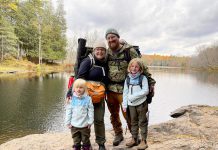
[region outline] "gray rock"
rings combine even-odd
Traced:
[[[173,114],[180,114],[178,118],[170,120],[165,123],[149,126],[148,133],[148,150],[212,150],[218,150],[218,115],[216,115],[218,111],[218,107],[214,107],[201,105],[189,105],[176,110]],[[35,134],[12,140],[1,145],[0,146],[0,150],[64,150],[70,150],[73,143],[71,136],[70,131],[66,133],[55,133]],[[107,138],[106,147],[109,150],[136,150],[136,147],[128,148],[125,145],[126,141],[132,137],[129,132],[124,135],[125,139],[119,146],[115,147],[112,144],[114,136],[114,132],[111,130],[106,132],[106,140]],[[98,146],[95,142],[95,138],[94,133],[91,133],[91,140],[93,148],[97,150]]]

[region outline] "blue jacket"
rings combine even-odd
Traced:
[[[133,106],[137,106],[141,104],[145,101],[146,101],[147,95],[149,92],[148,81],[146,77],[146,76],[143,75],[142,85],[142,89],[140,86],[141,85],[135,85],[139,83],[139,78],[140,74],[138,74],[134,77],[130,76],[132,75],[130,74],[127,75],[130,77],[130,84],[136,84],[133,86],[131,85],[127,86],[127,78],[125,81],[124,85],[123,98],[123,102],[122,104],[123,108],[127,108],[128,105]],[[132,93],[131,91],[132,89]]]
[[[90,96],[84,95],[81,98],[81,99],[74,93],[70,102],[70,104],[67,104],[66,109],[66,121],[65,119],[66,125],[67,125],[71,124],[72,126],[80,128],[86,127],[89,125],[93,124],[94,118],[94,110],[91,98]]]

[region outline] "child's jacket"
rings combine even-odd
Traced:
[[[67,104],[66,109],[66,121],[65,121],[67,125],[71,124],[72,126],[80,128],[87,127],[87,126],[92,124],[94,120],[94,110],[92,102],[91,97],[87,95],[83,95],[81,99],[77,98],[79,97],[74,94],[76,93],[74,93],[70,102],[70,104]]]
[[[139,84],[139,78],[140,74],[138,74],[134,77],[133,78],[131,74],[128,74],[129,78],[130,76],[130,84],[128,88],[127,82],[127,78],[125,81],[124,85],[123,98],[123,102],[122,104],[123,108],[127,108],[128,105],[133,106],[137,106],[141,104],[145,101],[146,101],[147,96],[146,96],[149,92],[148,84],[148,80],[147,80],[146,76],[143,75],[142,86],[142,88]]]

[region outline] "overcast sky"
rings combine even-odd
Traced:
[[[117,29],[121,37],[131,44],[140,46],[140,50],[145,54],[181,55],[192,55],[196,53],[196,48],[202,45],[213,43],[218,40],[218,0],[64,0],[64,1],[68,31],[67,29],[67,36],[71,37],[76,34],[76,36],[84,36],[86,32],[90,32],[97,31],[100,38],[104,38],[106,29],[113,27]]]

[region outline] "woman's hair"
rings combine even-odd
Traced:
[[[86,82],[84,79],[76,79],[73,84],[73,91],[75,91],[75,88],[79,87],[83,87],[85,91],[85,93],[87,93],[87,89]]]
[[[140,73],[143,73],[144,65],[143,66],[143,61],[139,58],[136,58],[132,59],[129,63],[127,71],[130,73],[130,68],[132,64],[136,62],[139,66],[140,68]]]

